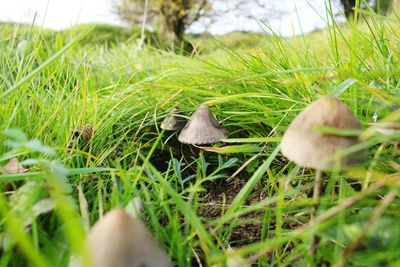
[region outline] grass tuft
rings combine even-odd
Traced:
[[[359,20],[343,25],[336,22],[328,4],[329,25],[327,29],[294,38],[282,38],[275,34],[235,34],[219,38],[192,37],[200,52],[185,57],[148,45],[138,46],[134,37],[114,39],[122,29],[95,27],[92,33],[75,34],[80,28],[64,32],[54,32],[24,25],[1,24],[0,87],[0,266],[67,266],[72,255],[81,256],[89,261],[84,242],[87,228],[112,208],[125,206],[137,197],[143,201],[144,209],[141,218],[177,266],[223,266],[228,258],[240,256],[255,266],[321,265],[352,266],[395,266],[399,264],[400,228],[398,191],[400,170],[398,159],[393,157],[393,141],[398,140],[399,134],[385,136],[376,134],[369,126],[375,115],[380,120],[398,120],[400,100],[399,34],[400,20],[396,13],[387,16],[377,15],[371,10],[358,11]],[[333,95],[341,98],[363,125],[363,142],[352,150],[369,149],[368,161],[357,169],[326,173],[319,211],[314,220],[309,221],[312,202],[313,173],[286,160],[279,152],[279,142],[287,126],[303,108],[322,95]],[[175,133],[161,131],[159,124],[174,106],[178,106],[185,116],[190,116],[202,102],[210,103],[213,114],[231,132],[224,145],[200,149],[179,144]],[[74,146],[69,146],[74,131],[87,123],[94,127],[90,140],[78,139]],[[4,166],[15,156],[30,170],[24,173],[5,173]],[[311,234],[318,235],[319,243],[316,257],[307,256]],[[105,32],[104,42],[96,41],[97,31]],[[343,135],[357,135],[361,132],[342,132]],[[338,129],[321,129],[331,133]]]

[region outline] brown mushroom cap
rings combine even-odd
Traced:
[[[358,143],[358,138],[354,137],[347,137],[325,134],[316,130],[316,127],[321,126],[348,129],[361,129],[360,124],[349,109],[336,97],[327,96],[319,99],[308,106],[294,119],[287,129],[283,136],[281,144],[282,153],[289,159],[293,161],[300,166],[312,168],[319,170],[325,170],[335,168],[335,156],[337,152],[345,150]],[[340,158],[340,166],[343,167],[352,164],[361,162],[364,157],[364,153],[357,153]]]
[[[174,107],[169,114],[165,117],[160,126],[162,130],[163,129],[169,131],[174,131],[182,129],[185,126],[186,120],[184,117],[179,114],[179,109],[175,107]]]
[[[85,143],[89,142],[91,140],[93,133],[93,129],[92,125],[88,123],[89,124],[81,125],[79,128],[72,131],[72,136],[71,134],[70,140],[68,144],[68,148],[75,148],[78,144],[81,140],[82,141]]]
[[[221,126],[210,111],[207,104],[201,104],[198,110],[193,114],[191,120],[185,125],[177,139],[182,143],[189,144],[199,144],[197,145],[205,144],[209,144],[216,143],[223,139],[228,137],[228,132],[225,128]]]
[[[23,173],[28,171],[28,169],[24,168],[24,166],[20,163],[18,159],[14,157],[15,158],[11,158],[9,162],[4,166],[4,169],[7,173],[12,174]]]
[[[90,140],[92,137],[93,133],[93,129],[92,125],[88,123],[89,124],[85,124],[85,125],[80,127],[79,130],[81,133],[84,141],[86,142],[90,141]]]
[[[171,264],[166,254],[157,244],[148,230],[141,220],[137,219],[133,219],[122,209],[116,208],[105,215],[103,219],[99,220],[93,227],[90,232],[88,238],[88,247],[92,257],[92,261],[95,267],[141,267],[145,266],[150,267],[169,267]]]

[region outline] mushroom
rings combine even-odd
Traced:
[[[19,161],[16,157],[12,158],[11,158],[9,162],[4,166],[4,170],[9,174],[14,174],[27,172],[29,170],[25,168],[24,167]]]
[[[179,114],[179,109],[175,107],[174,107],[169,114],[165,117],[160,126],[162,130],[163,129],[169,131],[173,131],[180,130],[185,126],[186,120],[183,116]]]
[[[197,111],[193,114],[191,120],[185,125],[177,139],[182,143],[195,145],[210,144],[218,142],[223,139],[228,137],[228,132],[225,128],[221,126],[210,111],[207,104],[202,103]]]
[[[75,137],[79,137],[82,136],[83,140],[83,141],[87,142],[90,141],[91,138],[93,134],[93,128],[91,124],[88,123],[84,125],[81,125],[78,129],[73,132],[73,134]]]
[[[322,133],[315,128],[321,126],[348,129],[360,129],[361,125],[348,108],[344,105],[342,101],[335,97],[325,96],[312,103],[301,112],[292,122],[284,133],[281,144],[282,154],[295,163],[300,166],[316,169],[315,181],[313,193],[313,208],[311,214],[311,219],[315,216],[318,206],[322,180],[322,171],[334,168],[338,162],[340,167],[344,167],[348,165],[361,162],[364,157],[364,153],[360,153],[343,156],[339,159],[336,158],[337,154],[360,142],[357,137],[340,136]],[[316,239],[312,237],[310,249],[310,254],[314,256],[316,247]]]
[[[144,224],[140,219],[132,219],[122,208],[115,208],[109,212],[100,220],[94,225],[89,234],[87,242],[93,265],[96,267],[112,267],[116,266],[121,267],[167,267],[171,266],[169,259],[165,252],[158,246],[153,237]]]
[[[93,129],[92,125],[88,123],[89,124],[82,125],[77,129],[73,130],[72,133],[68,146],[68,149],[72,149],[76,147],[78,144],[80,140],[81,140],[86,143],[89,142],[92,137],[93,133]]]
[[[226,260],[226,266],[229,267],[248,267],[249,265],[244,258],[239,255],[234,255],[236,256],[228,256]],[[232,253],[234,252],[234,249],[228,247],[227,252]]]
[[[380,122],[371,123],[368,125],[371,125],[375,131],[383,135],[390,135],[398,133],[400,133],[400,123],[389,121],[384,121]],[[396,141],[398,140],[394,141],[393,142],[394,147],[393,156],[395,158],[397,158],[399,153],[398,154],[398,149],[400,141]]]

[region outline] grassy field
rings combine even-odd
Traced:
[[[176,266],[225,266],[227,258],[242,257],[253,266],[400,266],[400,202],[398,198],[400,163],[393,156],[393,144],[389,141],[398,139],[400,134],[385,136],[373,134],[368,128],[376,113],[380,119],[399,120],[400,97],[399,75],[400,37],[400,19],[396,15],[380,16],[364,12],[365,21],[339,26],[332,20],[326,30],[288,39],[266,34],[250,37],[233,36],[218,40],[212,38],[198,39],[199,52],[189,56],[182,56],[138,42],[125,31],[116,42],[96,42],[96,29],[87,26],[60,33],[22,26],[1,24],[0,29],[0,166],[4,166],[15,156],[30,170],[24,173],[8,174],[0,167],[0,266],[67,266],[72,255],[86,256],[84,242],[87,231],[101,215],[114,207],[125,207],[135,197],[139,197],[145,206],[141,217]],[[309,224],[315,172],[297,166],[283,157],[279,149],[279,142],[287,126],[302,109],[321,95],[338,95],[361,122],[364,130],[363,146],[368,147],[368,161],[354,170],[326,172],[318,216]],[[158,125],[173,106],[178,106],[189,117],[203,101],[210,104],[215,116],[230,132],[229,139],[217,146],[224,148],[205,151],[178,143],[176,133],[162,131]],[[93,125],[93,137],[68,149],[72,131],[87,123]],[[320,238],[316,257],[309,257],[308,250],[312,233]]]

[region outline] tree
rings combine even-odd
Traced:
[[[391,9],[393,2],[392,4],[392,0],[376,0],[374,8],[377,13],[385,14]]]
[[[363,3],[367,3],[368,4],[372,7],[374,11],[378,13],[385,14],[391,9],[393,0],[372,0],[364,2],[365,1],[359,0],[358,2],[359,4]],[[356,0],[340,0],[341,3],[344,9],[344,11],[346,18],[352,17],[354,14],[354,7],[356,6],[357,2]]]
[[[165,33],[169,41],[180,44],[184,43],[184,34],[186,29],[203,15],[211,8],[208,0],[119,0],[117,7],[117,12],[123,20],[131,24],[141,24],[145,20],[146,25],[157,29]]]
[[[353,16],[354,12],[354,8],[356,4],[356,0],[340,0],[341,3],[344,9],[344,11],[346,18]]]

